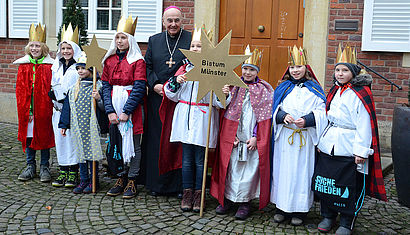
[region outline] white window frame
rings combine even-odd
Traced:
[[[93,37],[94,33],[98,39],[112,39],[114,34],[117,30],[97,30],[97,0],[89,0],[88,9],[88,27],[87,31],[89,40]],[[158,22],[155,26],[156,33],[162,32],[162,4],[163,0],[156,0],[156,21]],[[63,5],[63,0],[56,0],[56,35],[58,35],[59,29],[62,23],[63,17],[62,11]],[[138,22],[137,27],[135,35],[135,39],[139,42],[148,42],[149,37],[150,35],[138,33]],[[128,16],[128,0],[122,0],[121,4],[121,8],[122,16]],[[133,15],[133,19],[135,19],[136,15]],[[116,25],[113,27],[116,28]]]
[[[23,9],[27,11],[23,11],[29,15],[25,16],[30,19],[24,23],[27,23],[27,25],[24,25],[24,28],[21,27],[17,28],[13,28],[14,26],[14,20],[18,18],[14,16],[14,11],[13,13],[14,5],[14,1],[12,0],[8,0],[8,37],[11,38],[29,38],[29,28],[31,23],[37,24],[39,23],[43,24],[43,0],[30,0],[38,5],[36,9]],[[31,13],[32,15],[35,11],[37,17],[32,17],[34,16],[29,14]]]
[[[7,26],[6,9],[6,0],[0,0],[0,37],[2,38],[7,37],[7,29],[6,31]]]
[[[410,52],[410,21],[409,24],[409,37],[407,41],[401,41],[403,42],[395,41],[372,41],[373,16],[374,6],[374,0],[365,0],[364,3],[363,21],[362,34],[362,46],[361,51],[375,51],[398,52]]]

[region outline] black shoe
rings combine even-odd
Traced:
[[[159,196],[159,193],[158,193],[154,191],[150,191],[149,193],[150,195],[155,197]]]
[[[77,185],[78,180],[77,182],[78,173],[76,172],[69,172],[67,180],[64,186],[69,188],[76,187]]]
[[[177,196],[178,199],[182,199],[183,198],[183,194],[182,193],[178,193]]]
[[[127,186],[125,188],[123,196],[123,199],[130,199],[134,197],[138,194],[138,192],[135,186],[135,180],[129,179],[128,182]]]
[[[52,183],[52,186],[56,187],[60,187],[64,186],[67,179],[67,177],[68,173],[65,171],[60,171],[59,175],[56,180]]]
[[[124,191],[125,184],[127,183],[127,178],[123,177],[119,178],[118,178],[115,184],[107,193],[108,196],[116,196],[120,194]]]

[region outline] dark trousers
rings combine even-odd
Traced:
[[[33,138],[29,137],[28,137],[26,142],[27,146],[26,150],[27,164],[31,164],[36,165],[35,154],[36,156],[36,150],[30,148],[31,143]],[[50,151],[50,149],[43,149],[39,151],[41,151],[41,155],[40,164],[49,167]]]
[[[350,214],[348,214],[340,213],[340,226],[347,228],[351,230],[353,229],[355,220],[357,216]],[[361,199],[359,203],[358,201],[359,197],[362,192],[363,188],[364,180],[364,174],[359,172],[356,172],[356,192],[355,201],[356,205],[357,203],[359,204],[358,208],[360,207]],[[320,204],[321,208],[321,215],[326,218],[332,219],[336,219],[338,213],[339,212],[330,208],[324,203],[321,200]]]
[[[93,167],[93,162],[91,161],[87,161],[84,163],[80,163],[79,166],[80,180],[87,183],[91,183],[92,179]],[[98,180],[98,162],[96,162],[96,176]]]
[[[206,148],[201,146],[189,144],[182,144],[183,153],[182,158],[182,181],[183,189],[191,189],[200,190],[202,187],[202,183],[204,163],[204,156]]]

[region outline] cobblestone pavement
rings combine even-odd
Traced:
[[[276,224],[273,220],[274,205],[270,205],[262,211],[257,210],[257,201],[252,202],[252,216],[245,221],[234,220],[234,211],[225,216],[217,215],[213,212],[218,203],[208,194],[206,200],[206,208],[203,219],[194,213],[182,213],[179,207],[180,201],[174,197],[155,197],[148,195],[142,186],[138,186],[140,193],[136,198],[129,200],[124,200],[120,197],[114,198],[104,195],[114,181],[110,179],[101,177],[101,187],[98,193],[94,195],[74,195],[69,189],[52,187],[50,183],[41,183],[38,177],[28,182],[22,182],[16,179],[18,175],[25,166],[25,156],[17,139],[17,126],[9,124],[0,124],[0,234],[149,234],[153,233],[172,234],[200,234],[204,233],[227,234],[299,234],[318,233],[316,226],[320,220],[318,203],[316,203],[309,213],[304,226],[294,227],[287,222],[282,224]],[[385,176],[385,181],[389,202],[383,202],[367,197],[358,219],[354,233],[359,234],[410,234],[410,209],[398,204],[393,172]],[[57,174],[55,153],[53,149],[52,175],[55,179]]]

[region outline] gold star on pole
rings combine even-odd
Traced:
[[[94,34],[93,38],[89,46],[83,46],[83,49],[86,54],[87,57],[86,68],[95,67],[97,71],[102,71],[102,66],[101,62],[103,58],[107,51],[107,50],[104,49],[99,47],[98,44],[95,34]]]
[[[230,85],[247,88],[247,86],[234,71],[237,66],[251,56],[247,55],[229,55],[230,42],[231,38],[231,31],[225,36],[217,46],[213,46],[203,29],[201,30],[202,48],[200,53],[182,49],[179,50],[189,59],[189,61],[196,66],[186,74],[188,81],[198,81],[199,83],[197,99],[197,103],[207,94],[212,90],[219,99],[223,106],[225,107],[226,103],[226,99],[225,95],[222,91],[223,86],[227,84]]]

